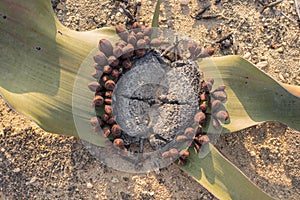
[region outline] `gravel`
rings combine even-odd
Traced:
[[[138,175],[123,173],[110,169],[93,158],[77,139],[44,132],[29,120],[11,110],[1,98],[0,103],[0,198],[5,199],[215,199],[208,191],[173,165],[161,170],[159,174],[153,173]],[[163,1],[160,14],[160,27],[167,27],[193,38],[202,43],[204,47],[212,46],[219,38],[217,32],[221,29],[223,35],[233,31],[238,47],[238,55],[244,56],[262,70],[280,82],[300,85],[300,54],[299,27],[296,22],[297,16],[293,0],[284,1],[272,9],[268,8],[261,14],[262,6],[255,1],[236,0],[224,1],[211,7],[205,14],[222,14],[219,18],[195,20],[189,17],[211,1],[173,1]],[[277,199],[300,199],[300,189],[299,165],[300,157],[300,133],[279,123],[266,123],[234,133],[222,135],[216,145],[219,150],[261,188]],[[54,10],[61,22],[66,26],[74,30],[83,31],[118,24],[124,24],[126,19],[120,10],[118,1],[52,0]],[[155,4],[155,0],[141,1],[137,16],[141,23],[150,25]],[[216,55],[225,55],[234,53],[233,47],[223,48],[216,45]],[[117,178],[120,182],[111,182]]]

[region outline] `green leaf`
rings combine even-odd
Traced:
[[[111,39],[116,36],[114,29],[108,28],[86,32],[76,32],[68,29],[61,25],[55,17],[50,2],[42,0],[36,1],[6,0],[0,2],[0,13],[6,16],[6,19],[1,18],[0,23],[0,56],[1,63],[0,72],[1,76],[0,81],[0,92],[10,105],[17,111],[33,120],[46,131],[69,135],[78,136],[74,123],[72,108],[72,93],[77,73],[84,60],[97,45],[99,38],[106,38]],[[92,130],[88,130],[81,138],[99,145],[103,144],[103,139],[92,132]],[[87,113],[79,112],[83,108],[73,108],[83,115],[77,117],[82,124],[88,124],[89,118],[94,113]],[[91,101],[93,97],[93,93],[87,90],[87,85],[84,85],[83,93],[77,98]],[[83,82],[87,82],[90,78],[90,73],[82,78]],[[89,69],[92,70],[92,63],[85,63]]]
[[[48,131],[62,134],[78,136],[74,123],[72,108],[72,94],[76,76],[81,65],[87,65],[86,72],[81,74],[83,80],[80,87],[84,88],[78,98],[83,102],[89,102],[92,98],[92,93],[86,90],[85,84],[90,80],[91,65],[90,61],[83,62],[97,46],[98,40],[102,38],[114,39],[116,35],[113,29],[108,28],[85,32],[74,32],[61,25],[55,17],[51,7],[50,2],[41,0],[32,4],[30,1],[7,0],[0,2],[1,13],[8,18],[1,20],[1,50],[1,67],[0,92],[14,109],[37,122],[42,128]],[[228,101],[227,105],[230,115],[231,123],[225,126],[224,132],[240,130],[258,123],[271,120],[280,121],[294,128],[299,130],[299,98],[292,95],[271,78],[243,59],[236,56],[229,56],[220,58],[206,59],[199,62],[201,70],[205,72],[206,77],[214,77],[217,83],[223,81],[227,85]],[[80,108],[73,108],[82,124],[86,124],[92,113],[85,114],[87,104]],[[85,135],[86,139],[92,138],[93,144],[98,137],[91,133]]]
[[[204,187],[208,190],[214,195],[218,198],[224,200],[231,199],[254,200],[252,199],[266,200],[273,199],[262,191],[256,186],[237,168],[226,159],[216,148],[211,145],[205,145],[203,151],[209,153],[203,158],[199,158],[198,154],[195,151],[190,149],[190,156],[187,163],[183,166],[180,165],[178,166],[191,176]]]
[[[228,100],[226,104],[230,117],[230,124],[224,125],[223,132],[231,132],[236,131],[267,121],[278,121],[283,123],[296,130],[300,130],[300,100],[299,96],[300,90],[299,86],[282,85],[277,82],[250,63],[239,56],[227,56],[225,57],[204,59],[198,62],[200,70],[204,72],[205,77],[214,78],[216,87],[219,84],[226,84],[226,92],[228,96]]]
[[[93,93],[89,91],[86,86],[91,79],[90,74],[92,70],[92,60],[87,58],[91,57],[97,47],[98,39],[103,38],[114,40],[116,36],[114,30],[109,28],[86,32],[78,32],[72,31],[62,26],[55,17],[49,1],[41,0],[2,0],[0,4],[0,13],[7,18],[0,18],[0,59],[1,63],[0,70],[1,75],[0,82],[0,92],[11,106],[20,113],[31,118],[47,131],[62,134],[78,136],[78,132],[84,134],[79,137],[96,145],[104,146],[104,140],[90,130],[88,119],[94,114],[89,103],[92,99]],[[226,126],[226,131],[236,131],[264,121],[277,120],[299,130],[299,114],[295,111],[299,110],[299,98],[292,95],[272,79],[257,69],[251,64],[238,57],[230,56],[221,58],[205,59],[198,64],[207,77],[214,77],[218,83],[223,81],[227,85],[228,101],[227,106],[231,116],[231,123]],[[238,170],[230,170],[233,166],[211,147],[211,155],[201,160],[196,156],[192,154],[190,164],[184,168],[201,183],[217,196],[223,198],[219,195],[230,198],[241,193],[231,188],[232,180],[223,177],[228,177],[232,172],[234,176],[243,177]],[[297,87],[288,86],[291,92],[297,93]],[[226,176],[221,173],[229,171]],[[246,182],[245,177],[240,180]],[[213,184],[218,186],[209,186]]]
[[[158,27],[159,25],[159,15],[161,2],[162,1],[158,0],[157,1],[155,8],[153,17],[152,22],[152,27]]]
[[[156,38],[158,34],[158,29],[157,29],[159,26],[159,16],[160,10],[161,0],[157,0],[153,16],[152,23],[151,27],[155,28],[153,30],[153,34],[152,32],[151,38]]]

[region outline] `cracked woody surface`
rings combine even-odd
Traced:
[[[18,89],[25,91],[24,90],[26,91],[27,88],[24,85],[24,88],[17,88],[18,84],[14,84],[11,82],[10,81],[7,85],[3,84],[7,81],[1,79],[1,86],[5,85],[5,86],[9,91],[10,89],[15,87],[16,91]],[[36,121],[42,121],[44,117],[48,118],[50,113],[52,112],[47,112],[47,108],[44,113],[43,111],[43,114],[39,114],[39,113],[35,111],[36,114],[33,115],[39,116],[39,119],[41,119]],[[26,49],[30,50],[33,46],[35,50],[36,46],[37,48],[36,44],[31,44],[29,42],[27,47],[25,44],[25,49]],[[19,4],[12,4],[10,5],[15,5],[19,7],[16,9],[25,8],[26,11],[26,6],[27,7],[31,8],[32,5],[28,5],[18,6]],[[5,156],[4,165],[6,162],[8,158],[9,160],[8,152],[4,149],[0,150],[5,153],[6,153]],[[10,2],[13,2],[11,1],[4,1],[6,2],[1,2],[1,8],[3,8],[3,4],[5,5]],[[69,194],[73,192],[71,191],[75,191],[75,195],[78,190],[73,190],[72,187],[68,188],[69,189],[67,190],[71,192]],[[5,96],[10,96],[5,90],[1,91]],[[31,186],[27,186],[30,190],[27,191],[32,191],[32,187],[33,189],[35,188],[32,184]],[[18,107],[15,105],[17,105],[11,98],[11,104],[15,106],[13,107]],[[44,47],[45,50],[51,49],[48,45],[44,45]],[[22,111],[22,106],[19,106],[19,110],[24,113],[25,111],[26,113],[26,109]],[[27,99],[23,97],[19,99],[23,104],[24,102],[24,101],[22,100]],[[6,15],[4,16],[8,16],[9,19],[9,12],[9,11],[5,10]],[[39,44],[44,44],[40,42],[37,42],[35,39],[33,42]],[[8,126],[5,132],[8,133],[6,132],[10,133],[9,128]],[[11,19],[13,19],[17,16],[10,15]],[[61,73],[62,76],[68,75],[68,73]],[[34,183],[36,179],[32,178],[31,183]],[[83,34],[80,34],[76,33],[77,35],[78,39],[79,38],[81,37],[79,36]],[[7,44],[4,42],[10,42],[8,41],[1,41],[2,44]],[[67,31],[63,31],[63,28],[59,27],[64,33],[67,33]],[[30,178],[30,173],[25,173],[24,175],[29,175]],[[39,19],[45,19],[41,15]],[[4,29],[10,31],[9,27],[4,27],[8,29]],[[26,35],[28,36],[33,35],[35,35],[32,33],[30,34]],[[33,54],[29,54],[32,52],[28,51],[29,55],[35,55]],[[16,168],[15,173],[18,173],[19,170],[18,171]],[[148,194],[140,194],[140,196],[146,195]],[[244,62],[240,62],[240,64],[245,64]],[[12,25],[8,23],[4,25]],[[18,35],[16,34],[13,36],[17,37]],[[55,58],[55,54],[53,54],[53,58]],[[35,9],[33,8],[32,10],[37,10],[35,7]],[[24,34],[23,38],[27,36]],[[28,70],[27,74],[31,71],[29,70]],[[2,141],[5,145],[7,145],[6,143]],[[18,20],[21,22],[21,26],[22,25],[22,21]],[[73,33],[68,36],[75,34],[75,33]],[[5,39],[9,38],[10,37],[5,37]],[[25,57],[28,59],[31,57]],[[62,64],[64,60],[61,60]],[[16,76],[19,73],[15,73]],[[273,123],[272,125],[275,127],[276,127]],[[269,130],[267,130],[266,132],[267,134]],[[122,195],[123,193],[123,197],[124,196],[124,192],[123,191]],[[150,195],[152,194],[153,196],[153,193],[149,193]],[[5,12],[1,10],[1,12],[2,12],[4,13]],[[41,182],[35,182],[38,183],[43,183]],[[15,26],[11,26],[14,28],[15,28]],[[245,68],[250,68],[249,66]],[[24,81],[22,80],[20,78],[20,81]],[[63,126],[59,126],[57,128],[61,127]],[[46,32],[48,31],[45,28]],[[29,115],[29,112],[26,114]],[[6,173],[6,171],[2,172],[5,173]],[[10,177],[14,177],[12,176],[7,176]],[[90,184],[87,185],[90,187]],[[22,188],[18,189],[21,190],[22,190]],[[43,7],[44,3],[43,5],[40,7]],[[44,9],[42,10],[46,10],[48,9]],[[4,55],[6,54],[2,54],[0,55]],[[25,101],[25,105],[26,105],[26,101]],[[287,194],[283,194],[281,195],[285,195]],[[27,10],[31,10],[30,9],[27,9]],[[21,16],[20,16],[21,18],[23,17]],[[34,16],[35,18],[37,17],[35,16]],[[20,35],[19,38],[21,38]],[[21,68],[20,68],[21,70],[23,69]],[[27,81],[23,82],[26,83],[26,82]],[[43,108],[41,105],[40,108],[42,107]],[[27,29],[22,29],[25,30]],[[7,32],[6,30],[5,33]],[[48,32],[50,33],[49,30]],[[88,33],[91,34],[93,33]],[[35,37],[30,37],[33,38]],[[25,40],[20,40],[23,41]],[[42,46],[43,46],[43,45],[39,45]],[[12,53],[14,52],[13,50]],[[3,69],[5,68],[0,68]],[[19,82],[19,79],[17,79],[18,80]],[[60,79],[63,80],[65,79]],[[49,91],[52,92],[54,91]],[[230,96],[229,93],[228,95]],[[268,139],[268,134],[267,137]],[[25,194],[27,193],[22,193]],[[14,8],[13,6],[12,8]],[[46,13],[48,13],[47,11]],[[13,20],[15,21],[17,20]],[[24,27],[20,27],[22,28]],[[1,30],[3,30],[2,28]],[[25,50],[24,52],[26,52]],[[76,52],[75,50],[74,52]],[[239,63],[238,61],[237,63]],[[20,66],[22,66],[21,64]],[[9,75],[8,73],[7,75]],[[262,78],[264,78],[263,76]],[[38,89],[37,87],[36,89]],[[49,89],[51,89],[50,87]],[[44,90],[43,92],[45,92]],[[58,108],[60,108],[59,106]],[[50,117],[49,119],[51,119]],[[30,130],[29,128],[28,130]],[[264,130],[263,128],[262,130]],[[26,168],[25,171],[26,172]],[[50,27],[51,29],[51,26]],[[234,59],[233,60],[234,62]],[[26,98],[26,95],[25,96]],[[271,128],[272,130],[272,127]],[[56,167],[55,168],[56,170]],[[55,180],[55,177],[54,178]],[[25,188],[25,185],[24,186]]]
[[[128,30],[120,26],[115,27],[120,38],[113,46],[110,41],[103,39],[99,40],[98,51],[93,57],[95,64],[88,63],[93,59],[89,55],[78,73],[75,83],[73,98],[73,107],[83,110],[90,110],[90,101],[86,102],[76,98],[83,93],[84,88],[88,91],[86,80],[81,78],[86,74],[90,74],[97,80],[88,84],[90,90],[95,93],[93,104],[96,114],[90,122],[93,127],[94,132],[106,138],[106,147],[99,151],[95,148],[90,152],[109,166],[122,171],[140,173],[149,171],[158,170],[169,165],[179,158],[178,162],[183,165],[187,162],[189,155],[188,147],[196,148],[199,152],[208,141],[211,135],[211,142],[215,142],[221,131],[221,124],[229,118],[223,103],[226,99],[225,86],[221,85],[211,92],[214,79],[205,82],[197,64],[194,60],[211,56],[213,49],[201,51],[201,46],[184,36],[180,36],[171,30],[143,27],[137,22],[129,26],[130,28],[139,27],[132,30]],[[85,135],[91,128],[78,118],[77,110],[73,110],[76,125],[79,135]],[[174,42],[178,41],[175,49],[169,48]],[[156,37],[151,36],[152,32],[157,33]],[[84,103],[86,109],[82,109]],[[139,146],[135,150],[133,146]]]

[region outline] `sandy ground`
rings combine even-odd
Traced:
[[[5,199],[215,199],[210,193],[195,181],[182,172],[174,164],[162,170],[158,174],[154,173],[139,175],[118,172],[105,166],[92,157],[78,139],[45,132],[39,128],[32,122],[11,110],[1,98],[0,103],[0,198]],[[300,85],[300,43],[299,38],[300,28],[296,22],[297,16],[293,0],[286,0],[272,9],[268,8],[261,14],[262,6],[255,1],[222,0],[219,4],[213,5],[207,14],[221,14],[220,18],[195,20],[189,16],[211,1],[202,1],[190,0],[187,5],[180,5],[181,1],[171,0],[162,2],[160,26],[171,28],[195,39],[205,46],[210,46],[218,39],[217,30],[222,30],[223,35],[233,31],[236,38],[236,43],[239,47],[237,54],[245,57],[275,79],[281,82]],[[299,174],[300,148],[300,133],[278,123],[265,123],[239,132],[224,135],[220,137],[216,145],[219,150],[257,185],[276,199],[300,199],[300,178]],[[124,16],[119,10],[119,1],[53,0],[53,8],[61,22],[69,28],[80,31],[89,30],[105,26],[125,23]],[[142,1],[137,16],[140,22],[149,26],[155,5],[155,0]],[[233,48],[222,49],[216,46],[217,52],[216,56],[233,54]]]

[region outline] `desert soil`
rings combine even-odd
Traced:
[[[10,109],[3,99],[0,99],[0,198],[5,199],[217,199],[189,176],[183,173],[176,165],[172,165],[165,169],[161,169],[159,173],[151,173],[139,175],[120,172],[109,168],[96,160],[84,147],[78,139],[45,132],[38,127],[33,122]],[[294,0],[286,0],[271,9],[267,8],[261,14],[262,6],[255,0],[222,0],[216,5],[212,2],[205,0],[164,0],[160,11],[160,27],[171,28],[198,41],[206,47],[211,46],[218,39],[217,30],[222,30],[223,35],[233,31],[238,48],[237,54],[243,56],[272,77],[278,81],[295,85],[300,85],[300,30]],[[300,199],[300,178],[299,174],[300,148],[300,133],[282,124],[273,122],[248,128],[238,132],[222,135],[215,146],[235,165],[258,186],[276,199]],[[52,0],[53,8],[59,19],[65,26],[78,31],[84,31],[119,24],[124,24],[126,18],[120,10],[119,1],[97,0]],[[137,17],[142,24],[150,25],[155,4],[155,0],[139,1],[141,5],[138,10]],[[213,3],[212,7],[204,15],[211,15],[220,14],[219,18],[194,20],[190,16],[209,3]],[[234,54],[233,47],[222,49],[215,45],[217,52],[215,56]],[[267,4],[273,0],[263,0]]]

